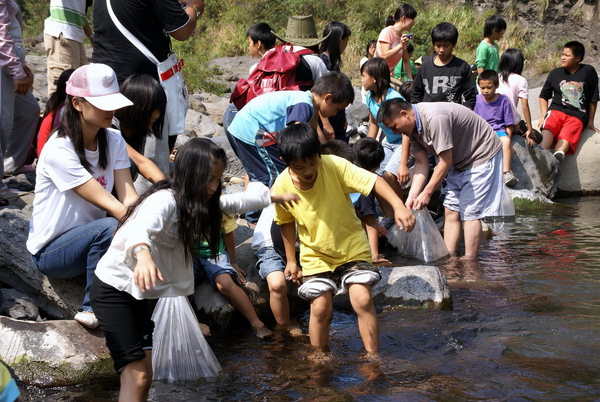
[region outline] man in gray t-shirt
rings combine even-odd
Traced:
[[[465,251],[465,258],[477,258],[482,234],[480,219],[486,216],[498,216],[499,212],[502,187],[502,157],[500,140],[489,124],[466,107],[453,103],[420,103],[414,105],[398,99],[392,99],[383,103],[376,119],[392,130],[409,136],[411,150],[415,158],[415,164],[411,188],[405,204],[409,209],[420,209],[427,207],[433,193],[446,177],[444,242],[452,255],[456,255],[460,237],[462,224],[464,221]],[[429,169],[428,152],[436,155],[439,161],[428,182]]]

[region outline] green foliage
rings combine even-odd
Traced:
[[[35,1],[17,0],[23,14],[24,26],[24,37],[36,37],[42,33],[43,33],[44,21],[49,14],[49,1]]]
[[[216,94],[223,94],[226,89],[226,85],[214,81],[214,78],[222,73],[217,67],[213,67],[209,64],[211,59],[206,52],[200,52],[196,51],[198,39],[194,38],[185,42],[173,41],[173,48],[179,58],[183,57],[185,65],[182,71],[187,86],[190,93],[200,90]]]

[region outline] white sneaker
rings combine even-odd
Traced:
[[[554,153],[554,156],[559,163],[563,161],[565,158],[565,154],[564,152],[559,150]]]
[[[505,185],[511,187],[517,185],[519,182],[518,178],[514,175],[512,171],[510,171],[503,174],[503,181]]]
[[[82,325],[88,328],[93,329],[97,328],[99,326],[99,322],[94,313],[90,312],[86,312],[82,311],[83,312],[79,312],[74,316],[74,320],[81,324]]]

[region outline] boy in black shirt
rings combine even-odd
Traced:
[[[572,41],[565,44],[561,56],[561,67],[555,69],[550,72],[540,93],[540,110],[543,117],[538,124],[542,131],[543,139],[539,146],[546,149],[550,149],[555,141],[554,148],[554,156],[560,163],[564,158],[566,153],[573,154],[577,148],[580,137],[583,129],[588,128],[600,132],[594,126],[594,121],[597,104],[599,98],[598,85],[598,75],[593,67],[581,63],[585,55],[585,48],[580,42]]]
[[[429,57],[424,57],[411,92],[411,103],[426,102],[453,102],[461,104],[473,110],[476,99],[476,93],[475,84],[469,64],[463,60],[453,55],[453,49],[458,39],[458,29],[452,24],[444,21],[433,28],[431,36],[435,54]]]

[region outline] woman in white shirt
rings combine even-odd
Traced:
[[[99,325],[90,305],[89,290],[97,263],[107,249],[120,218],[125,215],[127,207],[138,198],[132,183],[125,141],[119,132],[110,128],[115,110],[133,104],[120,93],[115,73],[111,68],[103,64],[90,64],[77,69],[68,80],[66,90],[68,95],[61,124],[45,145],[38,162],[33,215],[30,222],[30,229],[27,247],[37,268],[47,276],[57,278],[70,278],[87,273],[86,289],[81,312],[76,314],[75,319],[83,325],[94,329]],[[114,186],[118,199],[111,195]]]

